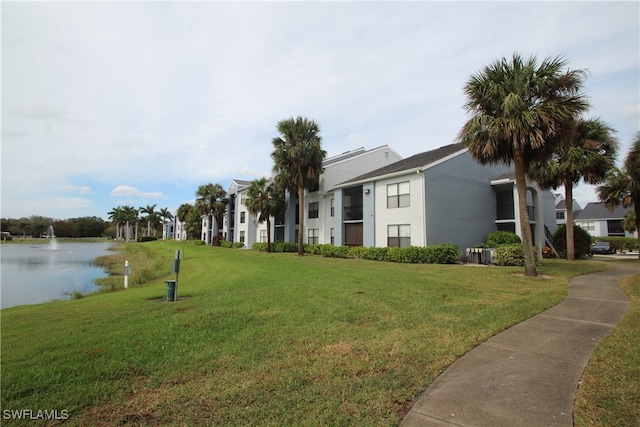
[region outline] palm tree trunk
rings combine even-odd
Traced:
[[[304,240],[303,232],[304,228],[304,187],[299,185],[298,190],[298,196],[299,204],[298,208],[299,216],[298,239],[298,256],[304,256],[304,248],[303,244]]]
[[[564,184],[565,188],[565,202],[567,210],[566,221],[566,240],[567,260],[571,261],[575,261],[575,243],[574,238],[573,215],[572,207],[573,197],[573,193],[572,182],[569,180],[565,180]]]
[[[268,216],[266,220],[267,230],[267,252],[270,253],[271,251],[271,245],[270,232],[271,226],[269,217]]]
[[[525,268],[525,276],[534,277],[538,276],[535,264],[534,249],[532,243],[532,239],[530,223],[526,198],[526,184],[524,154],[520,150],[514,149],[514,159],[516,186],[518,198],[520,228],[523,245]]]

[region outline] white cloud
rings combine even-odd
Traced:
[[[640,8],[637,2],[393,2],[261,2],[93,2],[79,3],[7,2],[2,9],[2,172],[3,204],[18,205],[25,199],[56,192],[69,183],[91,183],[90,189],[73,189],[109,209],[114,197],[169,200],[173,205],[191,196],[199,184],[267,176],[277,121],[302,114],[320,122],[324,148],[330,156],[361,146],[371,148],[387,144],[404,157],[453,142],[465,119],[462,87],[469,76],[490,62],[517,50],[526,55],[566,55],[571,67],[590,69],[585,90],[594,105],[593,113],[617,128],[624,144],[638,131],[640,26],[637,18]],[[155,188],[157,192],[143,192],[136,188]]]
[[[77,193],[82,195],[93,194],[91,187],[87,186],[83,186],[81,187],[73,185],[66,185],[62,187],[62,191],[65,192],[70,192]]]
[[[112,197],[130,197],[134,198],[155,199],[166,199],[166,196],[161,192],[143,192],[131,186],[125,185],[121,185],[111,190],[112,191],[108,194]]]

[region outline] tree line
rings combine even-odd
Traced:
[[[1,224],[2,232],[10,233],[11,236],[40,238],[49,236],[49,227],[53,226],[56,237],[72,238],[95,237],[113,237],[110,233],[110,224],[106,222],[101,218],[93,216],[57,220],[43,216],[33,215],[33,216],[14,219],[10,218],[2,219]]]

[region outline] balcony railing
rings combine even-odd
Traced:
[[[346,206],[342,209],[344,209],[344,218],[342,218],[346,221],[353,220],[362,220],[363,218],[363,205],[353,205],[351,206]]]

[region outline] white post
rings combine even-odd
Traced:
[[[127,289],[128,287],[128,277],[131,271],[131,267],[129,265],[129,261],[127,260],[125,261],[124,280],[124,289]]]

